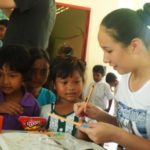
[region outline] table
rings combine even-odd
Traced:
[[[0,150],[51,150],[49,149],[54,150],[104,150],[103,148],[96,144],[92,142],[88,142],[81,140],[78,139],[67,133],[54,133],[50,134],[53,136],[48,136],[49,135],[45,134],[35,132],[15,131],[5,131],[7,132],[2,132],[0,135]],[[56,135],[54,136],[52,135]]]

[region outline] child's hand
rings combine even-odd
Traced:
[[[0,105],[0,113],[7,113],[11,115],[23,114],[21,113],[23,113],[23,109],[21,105],[17,103],[11,101],[7,101],[5,102],[1,102]]]

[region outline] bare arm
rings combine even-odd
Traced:
[[[118,124],[116,119],[117,118],[113,116],[108,114],[108,113],[102,110],[101,109],[97,115],[97,119],[95,120],[100,121],[112,124],[116,126],[118,126]]]
[[[123,146],[128,150],[149,150],[150,148],[150,140],[145,139],[132,134],[120,128],[113,125],[106,123],[101,122],[97,123],[90,123],[88,127],[89,128],[79,128],[79,130],[88,135],[89,138],[95,142],[95,143],[100,144],[107,142],[114,142],[119,144]]]
[[[0,113],[7,113],[11,115],[22,114],[23,113],[23,109],[21,105],[12,101],[7,101],[9,102],[0,102]]]
[[[3,9],[7,9],[16,8],[16,5],[14,0],[0,0],[0,8]]]
[[[120,144],[120,145],[124,145],[125,146],[127,150],[149,150],[150,148],[150,140],[145,139],[132,134],[125,131],[119,128],[116,130],[119,130],[114,132],[116,132],[113,137],[113,141],[114,141]]]

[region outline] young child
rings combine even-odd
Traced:
[[[60,61],[52,66],[52,70],[51,77],[52,78],[55,91],[56,91],[57,97],[56,103],[53,106],[52,104],[46,105],[42,108],[41,112],[41,116],[46,118],[48,119],[49,117],[48,123],[48,130],[55,132],[67,132],[73,135],[75,135],[76,131],[76,129],[74,125],[66,123],[67,122],[61,122],[60,120],[48,116],[50,112],[51,113],[54,113],[60,116],[77,122],[79,121],[78,117],[76,117],[73,111],[73,107],[74,103],[79,102],[81,98],[82,94],[84,79],[85,66],[83,62],[74,57],[69,56],[71,57],[64,58],[60,58]]]
[[[46,51],[34,48],[35,49],[30,49],[29,51],[31,55],[31,59],[30,63],[31,67],[30,70],[29,79],[26,83],[28,90],[36,97],[37,101],[38,102],[40,106],[51,103],[54,103],[56,99],[56,97],[54,93],[46,88],[42,87],[46,82],[49,74],[49,70],[50,66],[49,62],[50,62],[48,54],[47,55]]]
[[[92,103],[104,110],[108,112],[109,112],[111,105],[113,97],[113,96],[110,89],[109,85],[108,85],[104,82],[102,81],[102,77],[103,78],[105,74],[105,70],[103,66],[101,65],[95,65],[93,68],[92,73],[93,71],[93,78],[94,82],[90,83],[89,87],[88,85],[88,90],[85,90],[84,95],[85,96],[87,96],[87,93],[91,87],[92,86],[94,85],[94,88],[91,98]],[[107,105],[107,100],[108,102],[108,108]]]
[[[114,93],[116,93],[117,88],[118,84],[118,80],[117,77],[114,73],[110,72],[106,74],[106,79],[105,77],[106,82],[110,85],[111,91]]]
[[[29,64],[30,56],[29,54],[24,47],[17,45],[12,46],[14,45],[11,46],[6,46],[1,48],[0,51],[0,113],[4,118],[3,125],[3,129],[14,130],[20,130],[22,129],[21,125],[18,120],[19,115],[20,116],[38,116],[40,112],[39,106],[38,105],[34,97],[24,89],[24,81],[26,80],[26,76],[29,68]]]

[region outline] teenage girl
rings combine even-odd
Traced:
[[[120,144],[124,149],[131,150],[150,150],[150,3],[146,3],[143,8],[136,11],[130,9],[124,8],[118,9],[111,12],[103,18],[101,23],[98,37],[100,45],[104,53],[103,60],[115,69],[119,73],[123,75],[118,85],[115,97],[116,101],[116,108],[115,106],[116,115],[115,117],[108,114],[99,110],[93,105],[88,105],[86,111],[84,108],[84,104],[79,103],[75,105],[74,109],[77,115],[85,113],[88,117],[93,118],[100,122],[93,124],[89,124],[88,128],[80,128],[80,132],[81,131],[88,135],[89,138],[98,144],[106,142],[114,142]]]

